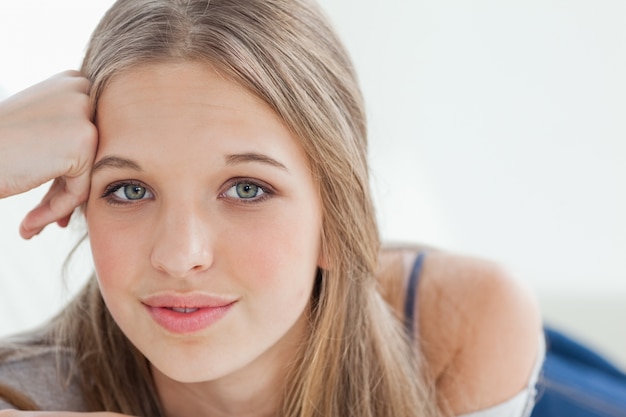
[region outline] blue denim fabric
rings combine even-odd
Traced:
[[[530,417],[626,417],[626,374],[596,352],[555,329],[546,327],[545,331],[547,347],[546,357],[538,385],[537,403]]]

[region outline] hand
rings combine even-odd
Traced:
[[[54,222],[65,228],[74,209],[86,201],[89,191],[91,170],[97,146],[97,130],[91,119],[89,96],[89,81],[75,71],[67,71],[52,77],[13,96],[0,103],[0,198],[22,193],[54,179],[53,183],[39,205],[26,215],[20,227],[21,236],[28,239],[39,233],[47,225]]]
[[[0,410],[0,417],[133,417],[125,415],[116,413],[106,412],[93,412],[89,413],[85,412],[62,412],[58,411],[52,412],[27,411],[9,410]]]

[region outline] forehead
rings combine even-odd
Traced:
[[[294,153],[304,159],[299,138],[292,134],[284,122],[269,105],[237,83],[219,73],[210,65],[197,62],[179,62],[142,65],[123,72],[112,78],[100,96],[96,121],[100,135],[100,151],[140,151],[146,154],[145,145],[156,145],[180,153],[179,147],[183,146],[207,153],[269,152],[278,157],[286,157]]]
[[[169,102],[172,108],[177,104],[187,104],[202,101],[207,104],[236,107],[263,113],[270,118],[279,118],[268,104],[222,72],[208,62],[186,61],[147,63],[133,66],[113,75],[108,81],[99,96],[97,106],[98,116],[111,102],[116,107],[143,103],[158,102],[162,103]]]

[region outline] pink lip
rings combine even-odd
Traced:
[[[152,318],[161,326],[172,333],[182,334],[196,332],[208,327],[223,317],[237,301],[236,299],[226,298],[197,293],[191,294],[178,294],[166,293],[149,296],[141,301],[147,309]],[[186,312],[173,310],[186,310]]]

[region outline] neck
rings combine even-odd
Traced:
[[[282,389],[275,389],[277,376],[266,375],[263,380],[257,379],[250,381],[238,381],[233,378],[226,380],[196,383],[181,383],[173,380],[154,369],[154,377],[166,417],[185,417],[200,416],[223,417],[235,416],[242,417],[268,417],[275,416],[280,404]]]

